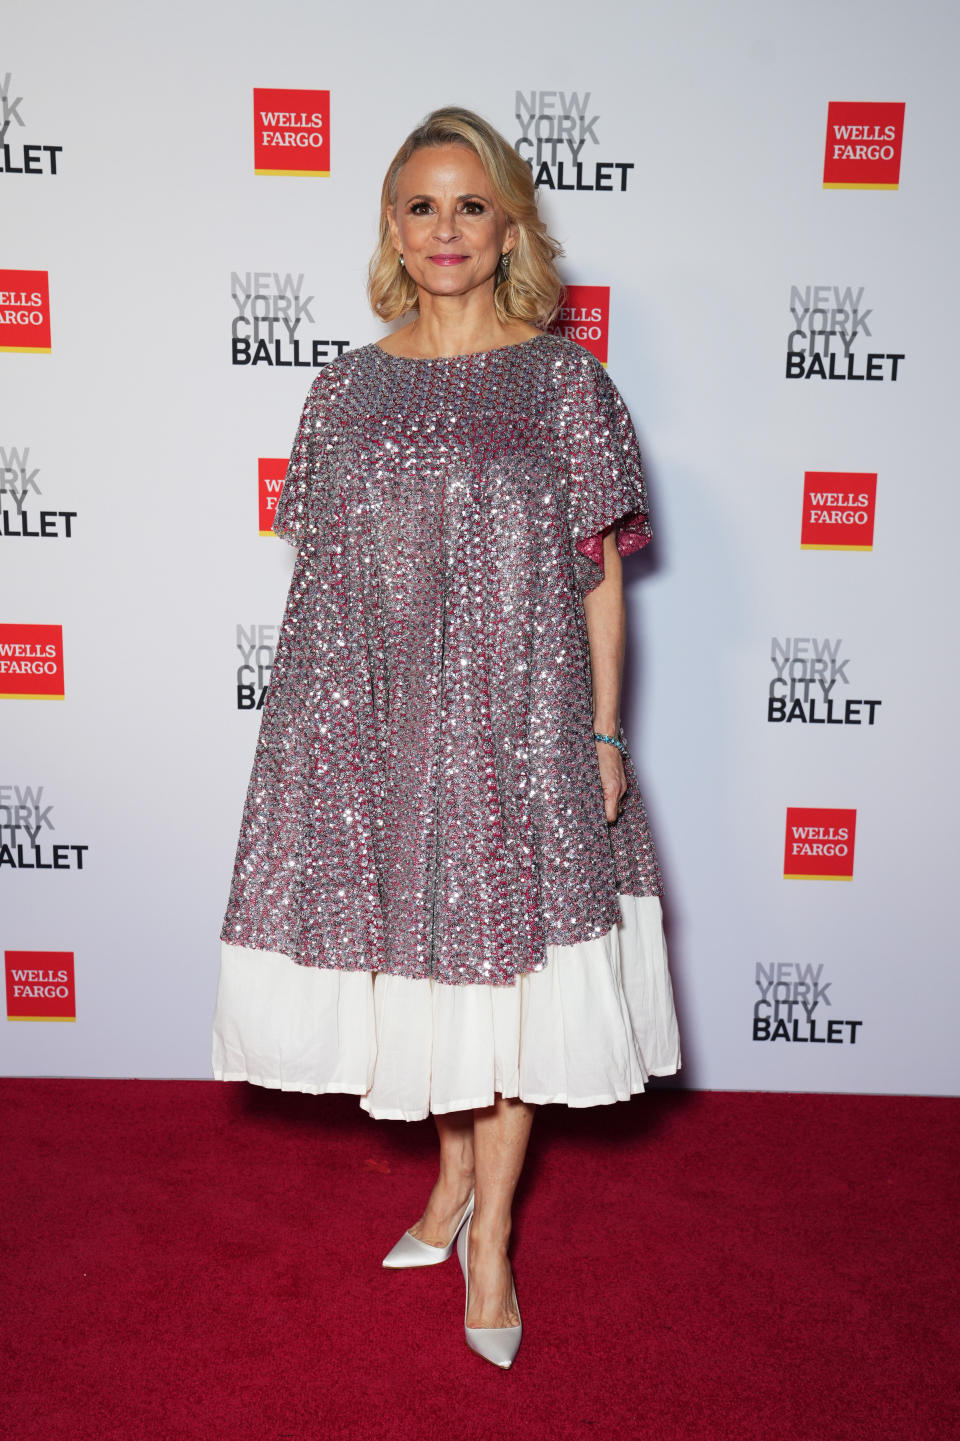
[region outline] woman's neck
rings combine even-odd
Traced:
[[[535,327],[521,321],[502,322],[497,315],[491,295],[474,298],[470,296],[438,297],[421,292],[419,313],[414,320],[388,338],[391,343],[383,347],[398,355],[427,358],[466,354],[494,349],[533,337],[538,333]]]

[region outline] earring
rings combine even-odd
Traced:
[[[505,276],[509,274],[510,266],[510,252],[503,252],[500,257],[500,263]]]
[[[398,258],[399,264],[401,268],[405,268],[405,264],[403,254],[402,252],[398,252]]]

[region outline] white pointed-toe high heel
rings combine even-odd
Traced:
[[[407,1231],[400,1239],[383,1260],[382,1265],[386,1268],[408,1268],[440,1264],[450,1257],[462,1228],[472,1214],[474,1205],[474,1195],[472,1191],[448,1245],[438,1246],[423,1242]]]
[[[464,1319],[465,1338],[468,1347],[483,1358],[503,1369],[508,1369],[512,1364],[519,1348],[522,1336],[522,1321],[514,1326],[495,1328],[471,1328],[465,1325],[469,1307],[469,1280],[468,1263],[469,1221],[460,1231],[456,1241],[458,1256],[465,1280],[466,1292]],[[513,1304],[519,1316],[515,1286],[513,1290]]]

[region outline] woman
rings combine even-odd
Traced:
[[[383,321],[413,317],[387,338],[345,354],[317,376],[304,407],[273,529],[299,547],[247,796],[225,924],[214,1041],[215,1076],[311,1092],[352,1091],[373,1116],[418,1119],[433,1113],[440,1140],[440,1172],[423,1214],[383,1262],[388,1266],[436,1264],[457,1247],[466,1280],[465,1336],[470,1347],[504,1368],[512,1363],[522,1331],[508,1255],[513,1200],[537,1103],[605,1104],[642,1090],[648,1075],[675,1072],[680,1060],[660,913],[660,874],[618,712],[625,625],[620,559],[650,537],[637,441],[625,406],[599,362],[575,344],[547,333],[562,291],[553,263],[560,250],[539,220],[530,172],[505,140],[476,114],[452,107],[435,112],[402,145],[383,182],[380,241],[371,265],[370,302]]]

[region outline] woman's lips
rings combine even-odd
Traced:
[[[456,254],[438,254],[428,257],[432,262],[439,265],[456,265],[465,262],[468,257],[464,255]]]

